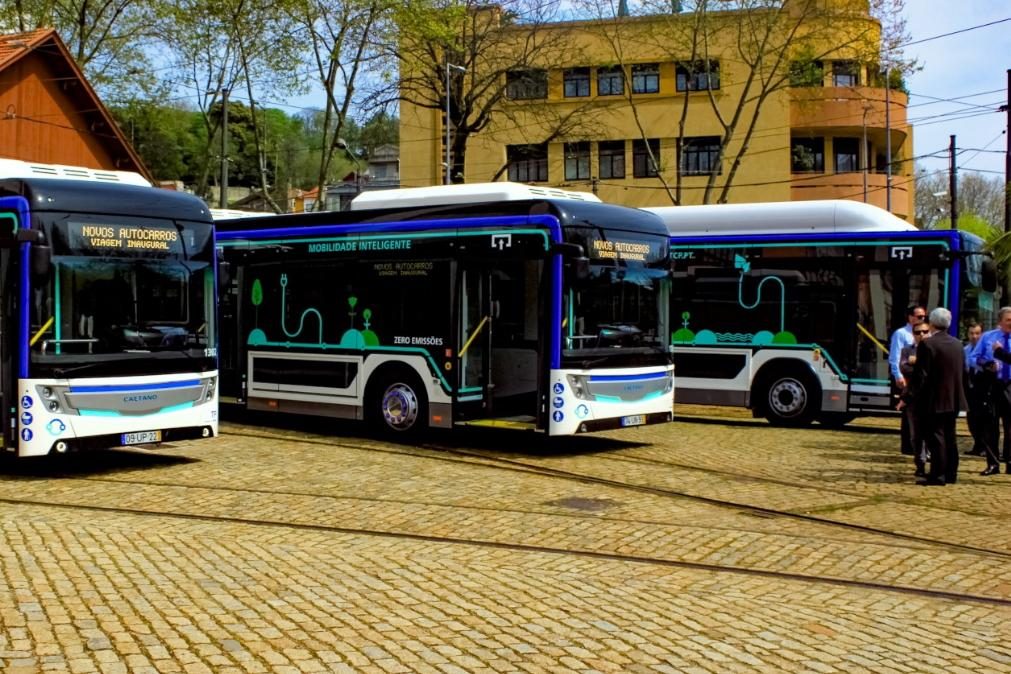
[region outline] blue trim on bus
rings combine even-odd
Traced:
[[[201,380],[190,380],[156,383],[131,385],[127,384],[84,386],[71,386],[68,392],[75,393],[109,393],[163,390],[201,386]]]
[[[832,243],[841,243],[849,241],[879,240],[883,243],[906,240],[930,239],[956,246],[960,238],[958,230],[921,230],[916,231],[838,233],[817,233],[742,235],[705,235],[679,236],[672,234],[668,237],[672,248],[682,244],[704,243],[708,244],[719,243],[733,244],[748,243],[787,243],[794,242],[806,244],[819,242]]]
[[[30,329],[30,304],[31,290],[30,283],[31,279],[30,268],[30,243],[24,242],[20,244],[21,282],[19,297],[19,377],[26,380],[29,375],[30,343],[31,336]]]
[[[20,324],[18,328],[18,371],[19,377],[23,379],[28,377],[30,326],[30,243],[22,242],[19,247],[21,268],[20,273],[21,282],[18,297],[19,304],[18,313]],[[30,229],[30,206],[28,200],[21,196],[0,197],[0,208],[9,209],[15,211],[24,229]]]
[[[618,375],[591,375],[589,381],[594,382],[612,382],[635,381],[645,381],[665,378],[669,376],[669,372],[663,371],[654,373],[640,374]]]
[[[561,368],[563,305],[563,266],[562,255],[554,255],[551,264],[552,283],[554,291],[551,297],[551,320],[549,328],[551,330],[549,347],[550,351],[550,366],[552,370]]]
[[[315,236],[337,234],[373,233],[408,231],[422,231],[432,229],[453,229],[504,226],[540,225],[548,229],[554,242],[562,242],[561,225],[556,217],[551,215],[531,215],[527,216],[500,216],[469,218],[386,222],[378,223],[359,223],[344,225],[326,225],[217,232],[216,242],[254,240],[275,237],[287,239],[311,235]]]

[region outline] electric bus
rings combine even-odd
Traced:
[[[605,204],[591,194],[544,189],[511,183],[492,183],[364,192],[352,202],[351,211],[306,213],[226,220],[217,224],[217,240],[231,283],[221,285],[222,400],[253,410],[301,413],[370,421],[393,435],[464,425],[520,428],[562,435],[670,421],[672,415],[673,379],[667,320],[670,288],[668,234],[660,218],[640,210]]]
[[[27,457],[85,449],[148,444],[177,439],[209,437],[217,434],[217,355],[215,261],[212,220],[205,204],[194,196],[153,188],[140,174],[1,160],[0,165],[0,334],[0,392],[2,396],[3,450],[8,456]]]
[[[980,238],[955,230],[920,230],[880,208],[857,202],[841,200],[654,208],[646,209],[663,218],[669,232],[673,274],[671,305],[673,329],[670,336],[678,375],[677,402],[748,407],[777,425],[801,425],[817,420],[827,425],[842,425],[858,414],[886,411],[894,406],[888,371],[888,347],[892,332],[906,323],[906,310],[912,304],[948,307],[953,313],[952,334],[958,336],[960,323],[975,318],[988,327],[994,325],[996,276],[992,259],[984,253]]]

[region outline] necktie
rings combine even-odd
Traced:
[[[1000,367],[1000,377],[1003,382],[1011,381],[1011,365],[1001,362]],[[1011,352],[1009,349],[1009,337],[1008,333],[1003,333],[1002,340],[1003,342],[1002,346],[1006,354]]]

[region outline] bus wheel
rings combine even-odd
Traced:
[[[419,432],[427,423],[427,395],[415,376],[397,373],[380,381],[374,390],[374,395],[370,396],[373,421],[381,431],[391,434],[413,435]]]
[[[766,417],[771,424],[779,426],[801,426],[810,424],[818,409],[819,388],[813,378],[802,373],[786,372],[779,372],[764,380],[768,383],[765,395],[764,404]]]

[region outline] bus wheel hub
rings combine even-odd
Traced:
[[[785,417],[795,416],[803,410],[806,404],[806,390],[799,382],[793,379],[782,379],[775,383],[769,393],[769,404],[778,415]]]
[[[417,396],[409,386],[402,384],[395,384],[387,389],[382,400],[382,411],[385,422],[392,428],[400,430],[405,430],[413,426],[418,417],[419,407]]]

